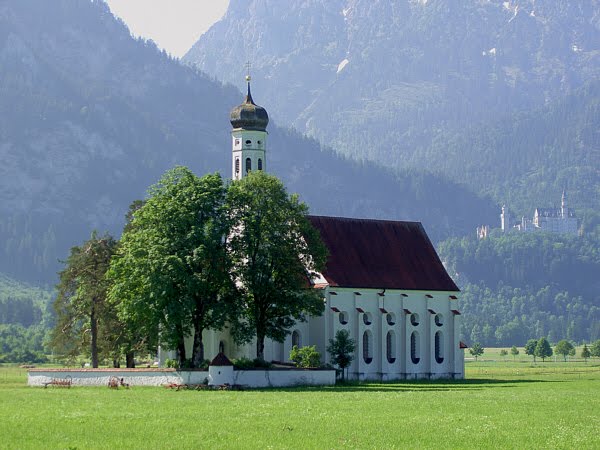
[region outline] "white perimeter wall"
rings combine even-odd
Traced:
[[[28,386],[41,386],[52,381],[52,379],[66,379],[70,377],[73,386],[107,386],[111,377],[123,378],[124,382],[134,386],[160,386],[170,384],[203,384],[209,377],[209,371],[177,371],[172,369],[158,370],[56,370],[46,370],[37,369],[28,371]],[[282,387],[308,385],[335,385],[335,370],[240,370],[233,373],[233,383],[249,387]]]

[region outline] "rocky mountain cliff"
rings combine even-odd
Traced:
[[[100,1],[60,0],[21,0],[0,3],[0,174],[0,271],[27,281],[52,283],[69,248],[87,238],[93,228],[119,236],[129,202],[143,197],[147,187],[158,180],[161,173],[177,164],[187,165],[198,174],[220,170],[228,177],[231,157],[229,110],[242,101],[242,93],[230,86],[224,86],[160,52],[153,43],[133,38],[123,23],[113,17],[106,4]],[[448,235],[470,233],[478,223],[496,219],[498,206],[443,178],[415,172],[392,174],[367,163],[350,162],[295,132],[271,124],[268,158],[270,171],[283,179],[291,192],[298,192],[316,214],[380,217],[423,221],[435,240]],[[260,84],[253,89],[256,101],[267,108],[275,123],[287,124],[267,99],[266,90]],[[243,76],[231,80],[242,88]]]
[[[518,197],[517,204],[533,206],[552,204],[571,178],[587,168],[600,147],[597,125],[600,119],[594,106],[577,125],[590,139],[560,139],[549,146],[545,134],[572,136],[573,120],[537,122],[538,127],[526,136],[533,153],[517,153],[511,164],[519,169],[502,173],[505,146],[484,146],[477,142],[478,133],[489,128],[500,130],[509,146],[518,147],[522,142],[522,131],[511,143],[511,136],[524,111],[533,115],[600,78],[600,1],[596,0],[310,0],[249,0],[232,0],[224,18],[210,29],[183,59],[220,80],[232,81],[243,75],[245,58],[251,60],[255,84],[278,117],[351,159],[374,161],[385,167],[423,169],[438,172],[502,201]],[[571,198],[578,207],[600,207],[600,202],[586,193],[600,190],[600,176],[597,170],[585,181],[592,184],[580,194],[574,186]],[[467,135],[468,158],[457,148],[447,153],[440,142],[459,139],[463,143]],[[461,172],[464,165],[473,166],[476,178]],[[565,110],[565,118],[583,115],[581,110]],[[521,182],[526,175],[530,184],[547,188],[531,190]],[[570,175],[556,181],[558,168]],[[573,159],[572,148],[582,149]],[[531,172],[545,174],[538,177],[530,177]],[[502,178],[502,184],[489,181]]]

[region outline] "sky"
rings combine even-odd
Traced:
[[[124,21],[135,36],[140,36],[151,39],[160,47],[176,57],[182,57],[208,28],[222,17],[226,11],[230,0],[106,0],[113,13]]]

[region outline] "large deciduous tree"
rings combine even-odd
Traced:
[[[544,362],[546,357],[550,357],[554,354],[553,353],[552,349],[547,339],[543,337],[537,341],[537,344],[535,350],[535,356],[542,358],[543,362]]]
[[[279,179],[256,170],[240,181],[233,182],[228,189],[227,202],[232,229],[228,245],[233,264],[233,274],[237,282],[242,316],[240,321],[234,326],[234,336],[238,342],[248,342],[256,336],[256,355],[258,359],[264,360],[264,341],[266,337],[282,343],[296,321],[305,321],[308,315],[322,315],[324,304],[320,294],[317,290],[309,288],[309,280],[315,272],[321,270],[326,260],[326,251],[318,233],[307,220],[307,206],[299,201],[296,195],[289,196]]]
[[[59,273],[60,279],[57,289],[57,297],[54,303],[57,319],[56,325],[51,335],[51,346],[60,354],[75,356],[89,349],[93,368],[97,368],[99,363],[99,354],[101,350],[112,354],[114,350],[113,343],[118,339],[114,333],[119,328],[112,307],[106,302],[108,285],[106,274],[110,264],[110,260],[117,247],[117,241],[108,235],[100,237],[94,232],[89,240],[82,245],[73,247],[65,263],[65,268]]]
[[[205,329],[221,329],[227,320],[230,304],[227,300],[233,285],[229,272],[230,267],[226,249],[226,238],[229,233],[224,207],[225,189],[221,176],[214,173],[200,178],[184,167],[176,167],[165,174],[158,183],[149,189],[149,198],[142,204],[134,205],[133,217],[123,234],[120,248],[111,267],[110,278],[113,283],[110,293],[111,300],[120,303],[120,315],[124,320],[135,325],[140,332],[149,338],[160,335],[161,345],[177,350],[180,366],[188,363],[184,342],[185,337],[193,334],[192,367],[198,367],[204,361],[204,346],[202,334]]]
[[[567,356],[571,354],[574,349],[574,346],[567,340],[562,339],[564,340],[559,341],[556,346],[555,349],[556,354],[561,355],[562,355],[565,362],[566,362],[567,358]]]
[[[538,340],[534,339],[529,339],[526,344],[524,349],[526,354],[534,357],[534,364],[536,361],[536,352],[535,352],[538,342]]]

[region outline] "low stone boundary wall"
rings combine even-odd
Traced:
[[[54,379],[62,379],[70,377],[73,386],[107,386],[110,378],[115,377],[119,379],[123,378],[123,381],[131,386],[160,386],[171,383],[182,384],[200,384],[208,376],[208,372],[187,372],[196,376],[183,378],[180,373],[173,369],[154,369],[148,368],[146,369],[30,369],[28,372],[28,386],[42,386]],[[188,378],[200,379],[195,383]]]
[[[281,387],[315,385],[334,385],[336,380],[336,370],[312,370],[276,369],[274,370],[234,370],[234,384],[242,385],[252,387]]]
[[[195,370],[181,371],[174,369],[149,369],[29,369],[28,374],[28,386],[43,386],[53,380],[70,378],[73,386],[107,386],[110,378],[115,377],[132,386],[161,386],[171,384],[205,384],[209,377],[208,371],[201,371]],[[335,370],[316,370],[274,369],[272,370],[235,370],[233,384],[251,387],[284,387],[304,385],[335,385]]]

